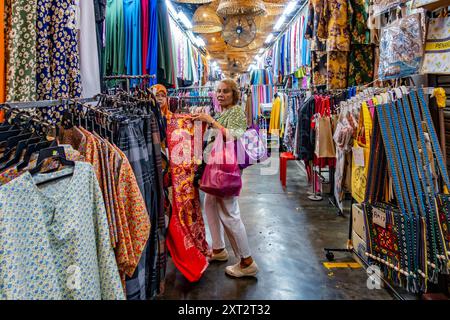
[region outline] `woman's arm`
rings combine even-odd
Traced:
[[[198,114],[193,116],[193,120],[196,121],[201,121],[206,123],[211,126],[210,127],[221,131],[223,136],[228,140],[228,138],[232,138],[232,136],[229,131],[228,129],[223,126],[212,117],[211,115],[207,114]]]

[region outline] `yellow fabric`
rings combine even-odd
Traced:
[[[281,99],[282,98],[278,97],[273,101],[272,107],[269,129],[270,134],[274,134],[278,135],[279,134],[280,126],[280,119],[281,103]]]
[[[354,148],[362,148],[364,155],[364,166],[357,166],[353,156],[352,165],[352,177],[351,181],[352,187],[352,196],[358,203],[362,203],[364,201],[367,182],[367,178],[369,166],[370,150],[370,146],[372,127],[372,120],[371,115],[366,102],[362,102],[360,119],[357,132],[358,132],[357,137],[354,141]],[[364,130],[365,140],[365,144],[357,140],[362,130]]]
[[[285,124],[284,122],[285,106],[286,105],[285,102],[284,97],[282,100],[281,98],[280,115],[280,128],[281,126],[280,136],[281,138],[284,134]]]
[[[439,108],[445,108],[446,106],[446,93],[444,89],[442,88],[435,88],[433,92],[433,95],[436,99],[437,104]]]

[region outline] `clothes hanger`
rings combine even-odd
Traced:
[[[66,166],[73,167],[75,166],[75,162],[67,159],[65,154],[64,147],[60,146],[55,146],[57,147],[52,147],[40,150],[39,153],[36,167],[35,167],[28,172],[32,175],[39,173],[43,165],[47,159],[51,159],[58,160],[62,166]],[[73,171],[67,174],[47,180],[41,183],[37,184],[38,185],[51,182],[57,180],[68,177],[73,175]]]
[[[48,125],[42,122],[38,119],[32,116],[30,116],[27,122],[23,124],[23,126],[27,132],[26,134],[20,134],[14,137],[8,138],[6,142],[6,152],[0,160],[0,162],[8,161],[9,162],[0,168],[3,169],[7,167],[17,163],[20,159],[22,153],[27,146],[36,142],[45,141],[48,133],[45,129],[46,127],[48,130]],[[15,152],[14,158],[9,161],[8,160],[12,154],[12,152]]]
[[[52,140],[54,141],[45,141],[37,143],[31,144],[28,147],[23,159],[17,166],[17,171],[21,171],[29,166],[29,163],[33,154],[43,149],[57,146],[57,144],[56,140]]]
[[[2,171],[19,163],[23,152],[28,149],[28,147],[32,144],[34,144],[42,141],[42,137],[36,137],[25,140],[20,141],[16,148],[15,154],[14,154],[13,158],[0,167],[0,171]]]

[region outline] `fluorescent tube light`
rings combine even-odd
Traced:
[[[287,16],[288,15],[293,12],[297,4],[297,1],[290,1],[283,12],[283,15]]]
[[[274,27],[274,30],[277,31],[279,30],[285,21],[286,20],[286,16],[284,15],[282,15],[278,20]]]
[[[192,25],[191,21],[187,18],[183,11],[179,11],[177,17],[183,24],[187,29],[192,29]]]
[[[271,33],[272,34],[268,34],[270,35],[266,38],[265,43],[267,44],[271,42],[273,38],[273,34]]]
[[[177,16],[176,11],[172,4],[170,0],[165,0],[165,2],[169,12],[173,14],[172,15],[176,17]]]

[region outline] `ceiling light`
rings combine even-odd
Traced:
[[[177,17],[183,24],[187,29],[191,29],[192,28],[192,24],[191,22],[186,16],[183,11],[179,11]]]
[[[274,30],[277,31],[279,30],[285,21],[286,20],[286,16],[284,15],[282,15],[277,22],[274,27]]]
[[[271,42],[273,38],[273,34],[272,33],[270,34],[269,35],[266,39],[265,42],[266,44]]]
[[[215,42],[216,40],[216,38],[214,37],[212,37],[212,41]]]
[[[297,1],[290,1],[283,12],[283,15],[287,15],[286,16],[293,12],[293,11],[295,8],[297,4]]]
[[[165,0],[165,2],[169,12],[174,16],[176,17],[177,16],[176,11],[173,6],[170,0]]]

